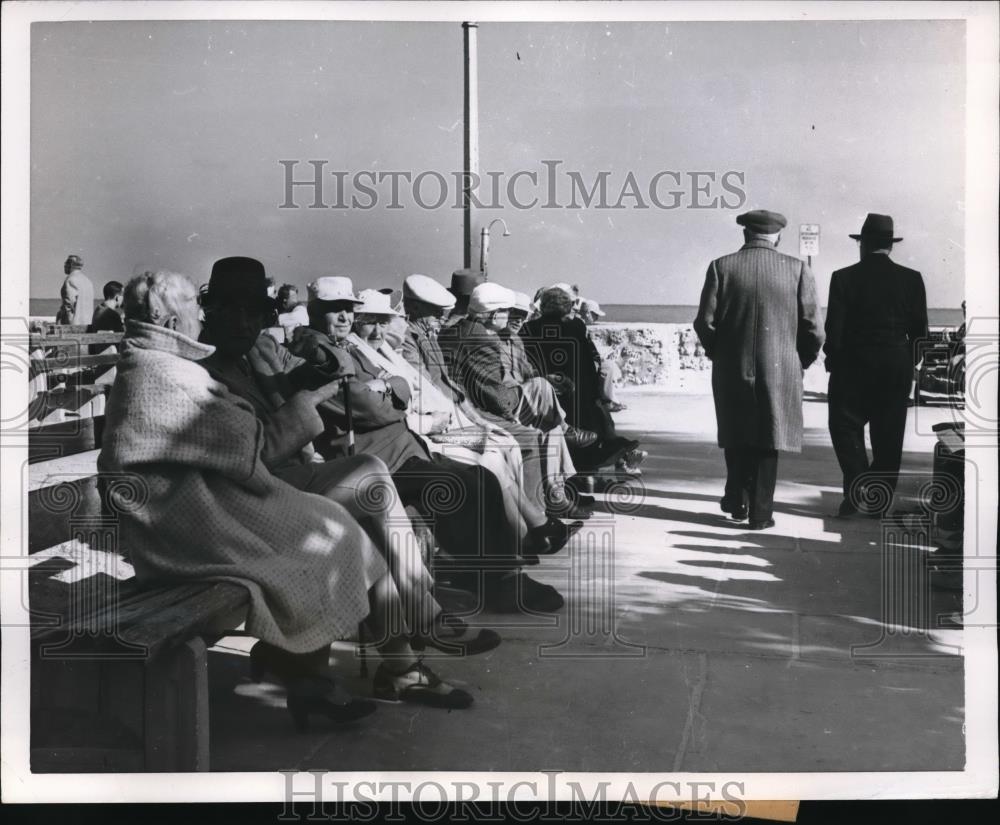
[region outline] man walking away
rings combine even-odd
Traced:
[[[773,502],[779,450],[800,452],[802,439],[802,371],[814,361],[824,340],[814,277],[805,262],[777,251],[781,230],[786,224],[785,216],[765,210],[756,210],[739,215],[736,222],[744,227],[744,245],[736,252],[715,260],[709,265],[694,327],[713,366],[712,381],[718,428],[718,445],[724,449],[728,477],[720,507],[738,521],[749,517],[748,529],[759,530],[773,526]]]
[[[888,510],[898,479],[913,370],[919,358],[916,343],[929,334],[925,289],[921,273],[896,264],[889,258],[893,245],[903,239],[894,236],[894,220],[888,215],[868,214],[859,234],[849,235],[859,242],[860,262],[832,273],[826,323],[825,365],[829,373],[829,430],[843,475],[843,498],[838,515],[845,517],[855,514],[865,498],[879,501],[878,511]],[[864,438],[865,423],[869,425],[873,461],[869,464]],[[863,488],[877,484],[879,490],[869,489],[867,497]]]

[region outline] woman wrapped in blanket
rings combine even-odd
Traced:
[[[363,619],[383,658],[374,680],[375,698],[408,700],[451,708],[469,707],[472,695],[441,680],[413,654],[398,589],[381,551],[346,508],[327,497],[300,491],[271,473],[264,461],[265,432],[251,405],[212,378],[200,362],[212,355],[214,347],[197,342],[201,331],[197,290],[185,276],[164,271],[135,277],[126,288],[126,338],[109,404],[99,470],[135,473],[145,485],[145,503],[122,517],[121,538],[129,549],[139,582],[154,584],[192,580],[230,581],[247,588],[251,601],[246,627],[260,641],[250,654],[255,674],[270,670],[286,684],[288,708],[299,730],[306,728],[310,712],[347,722],[372,713],[376,705],[369,699],[351,697],[335,682],[329,664],[329,643],[351,636]],[[319,404],[328,390],[319,389],[312,400]]]

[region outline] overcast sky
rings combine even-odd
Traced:
[[[650,209],[627,197],[623,208],[516,209],[503,197],[504,208],[482,214],[506,219],[512,235],[501,239],[495,226],[490,262],[491,278],[525,292],[558,280],[572,281],[602,303],[696,303],[708,261],[740,245],[736,213],[759,206],[781,211],[790,221],[781,247],[797,255],[799,223],[822,224],[821,253],[813,262],[824,300],[830,271],[856,261],[855,233],[869,211],[890,213],[904,239],[893,257],[924,272],[930,305],[955,307],[962,299],[964,274],[965,52],[964,22],[482,24],[479,29],[481,169],[511,175],[523,169],[541,175],[535,190],[522,177],[519,197],[546,199],[543,159],[563,161],[558,174],[577,170],[589,187],[603,169],[612,204],[631,171]],[[358,287],[397,285],[412,271],[446,280],[462,262],[462,212],[454,208],[419,209],[404,185],[400,209],[388,209],[388,182],[376,187],[382,200],[375,209],[284,209],[284,171],[278,160],[299,159],[298,179],[312,175],[306,160],[327,160],[324,200],[334,203],[333,172],[399,171],[453,173],[462,169],[462,32],[460,24],[334,23],[35,23],[32,29],[31,296],[56,296],[66,253],[80,253],[94,282],[127,278],[138,265],[178,269],[204,283],[214,259],[234,253],[259,257],[276,280],[304,284],[323,274],[350,274]],[[660,171],[716,173],[716,182],[697,200],[737,200],[718,183],[726,171],[742,172],[746,203],[738,209],[694,209],[689,176],[678,208],[665,211],[648,203],[648,183]],[[670,203],[674,179],[661,179],[660,202]],[[422,191],[425,202],[437,199],[438,186],[430,179]],[[556,199],[569,203],[568,179],[562,177]],[[295,199],[305,208],[313,199],[299,189]]]

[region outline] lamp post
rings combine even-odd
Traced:
[[[484,279],[488,279],[487,266],[489,247],[490,230],[493,225],[498,222],[503,225],[503,230],[502,237],[509,237],[511,234],[503,218],[496,218],[487,225],[483,226],[481,233],[481,240],[480,269],[483,273]]]

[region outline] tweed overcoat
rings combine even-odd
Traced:
[[[709,264],[694,327],[712,364],[712,383],[718,426],[718,445],[724,448],[751,447],[798,452],[802,446],[802,371],[815,361],[823,342],[822,321],[814,276],[803,261],[778,252],[770,242],[754,239],[737,251]]]
[[[231,393],[198,363],[215,350],[166,328],[129,321],[126,328],[126,344],[107,406],[105,433],[97,467],[103,472],[134,472],[141,488],[137,506],[123,507],[119,534],[141,583],[160,584],[186,581],[225,580],[245,586],[252,600],[246,628],[251,635],[292,652],[308,652],[351,635],[369,611],[368,590],[387,570],[381,554],[347,510],[323,496],[302,492],[271,474],[261,457],[267,439],[251,404]]]

